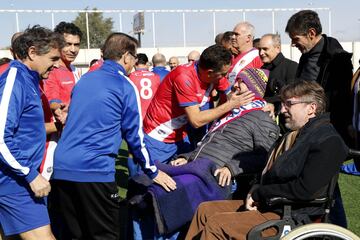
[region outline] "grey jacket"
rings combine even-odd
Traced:
[[[270,118],[268,114],[260,110],[247,113],[233,121],[226,124],[213,132],[206,135],[199,146],[191,152],[177,157],[183,157],[190,161],[196,160],[198,158],[206,158],[212,160],[219,168],[225,166],[229,168],[233,177],[243,173],[253,173],[260,172],[265,165],[267,154],[270,148],[279,136],[279,128],[274,121]]]

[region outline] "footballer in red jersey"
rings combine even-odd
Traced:
[[[160,84],[160,77],[156,74],[148,70],[148,64],[147,66],[148,60],[146,54],[140,53],[137,56],[137,62],[135,66],[135,71],[131,73],[129,77],[131,81],[135,84],[139,92],[140,99],[141,103],[141,109],[142,117],[144,118],[147,110]]]
[[[207,103],[212,89],[216,89],[221,92],[230,93],[230,85],[225,77],[230,67],[232,57],[230,52],[222,46],[213,45],[207,48],[201,55],[199,61],[192,64],[181,65],[169,73],[164,79],[150,105],[144,120],[145,141],[151,156],[154,160],[158,160],[164,162],[168,161],[174,154],[183,152],[190,149],[179,147],[187,137],[186,126],[189,122],[193,127],[198,128],[216,119],[234,108],[250,102],[253,98],[253,93],[248,93],[239,95],[235,94],[229,94],[227,102],[215,108],[206,110],[201,110],[201,106]]]

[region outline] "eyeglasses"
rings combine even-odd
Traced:
[[[137,55],[129,51],[129,54],[133,56],[135,59],[136,61],[138,59]]]
[[[301,101],[291,100],[288,100],[281,102],[282,107],[289,108],[294,105],[302,103],[311,103],[314,101]]]

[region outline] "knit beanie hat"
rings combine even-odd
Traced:
[[[263,98],[265,93],[266,85],[268,81],[269,75],[269,70],[263,69],[253,68],[249,68],[241,71],[238,76],[238,79],[245,83],[249,90],[253,92],[257,98],[258,97]]]

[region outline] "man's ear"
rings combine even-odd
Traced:
[[[32,61],[36,56],[37,55],[35,46],[31,46],[28,50],[28,54],[29,60],[30,60]]]
[[[310,103],[309,106],[308,115],[312,115],[312,114],[316,115],[317,105],[314,101],[313,103]]]
[[[128,57],[129,53],[127,50],[122,56],[123,60],[124,63],[127,64],[129,63],[129,55]]]
[[[310,28],[308,31],[308,36],[311,40],[315,38],[317,35],[317,33],[315,29],[314,28]]]
[[[207,69],[206,71],[208,76],[210,76],[210,74],[211,74],[215,71],[212,69]]]

